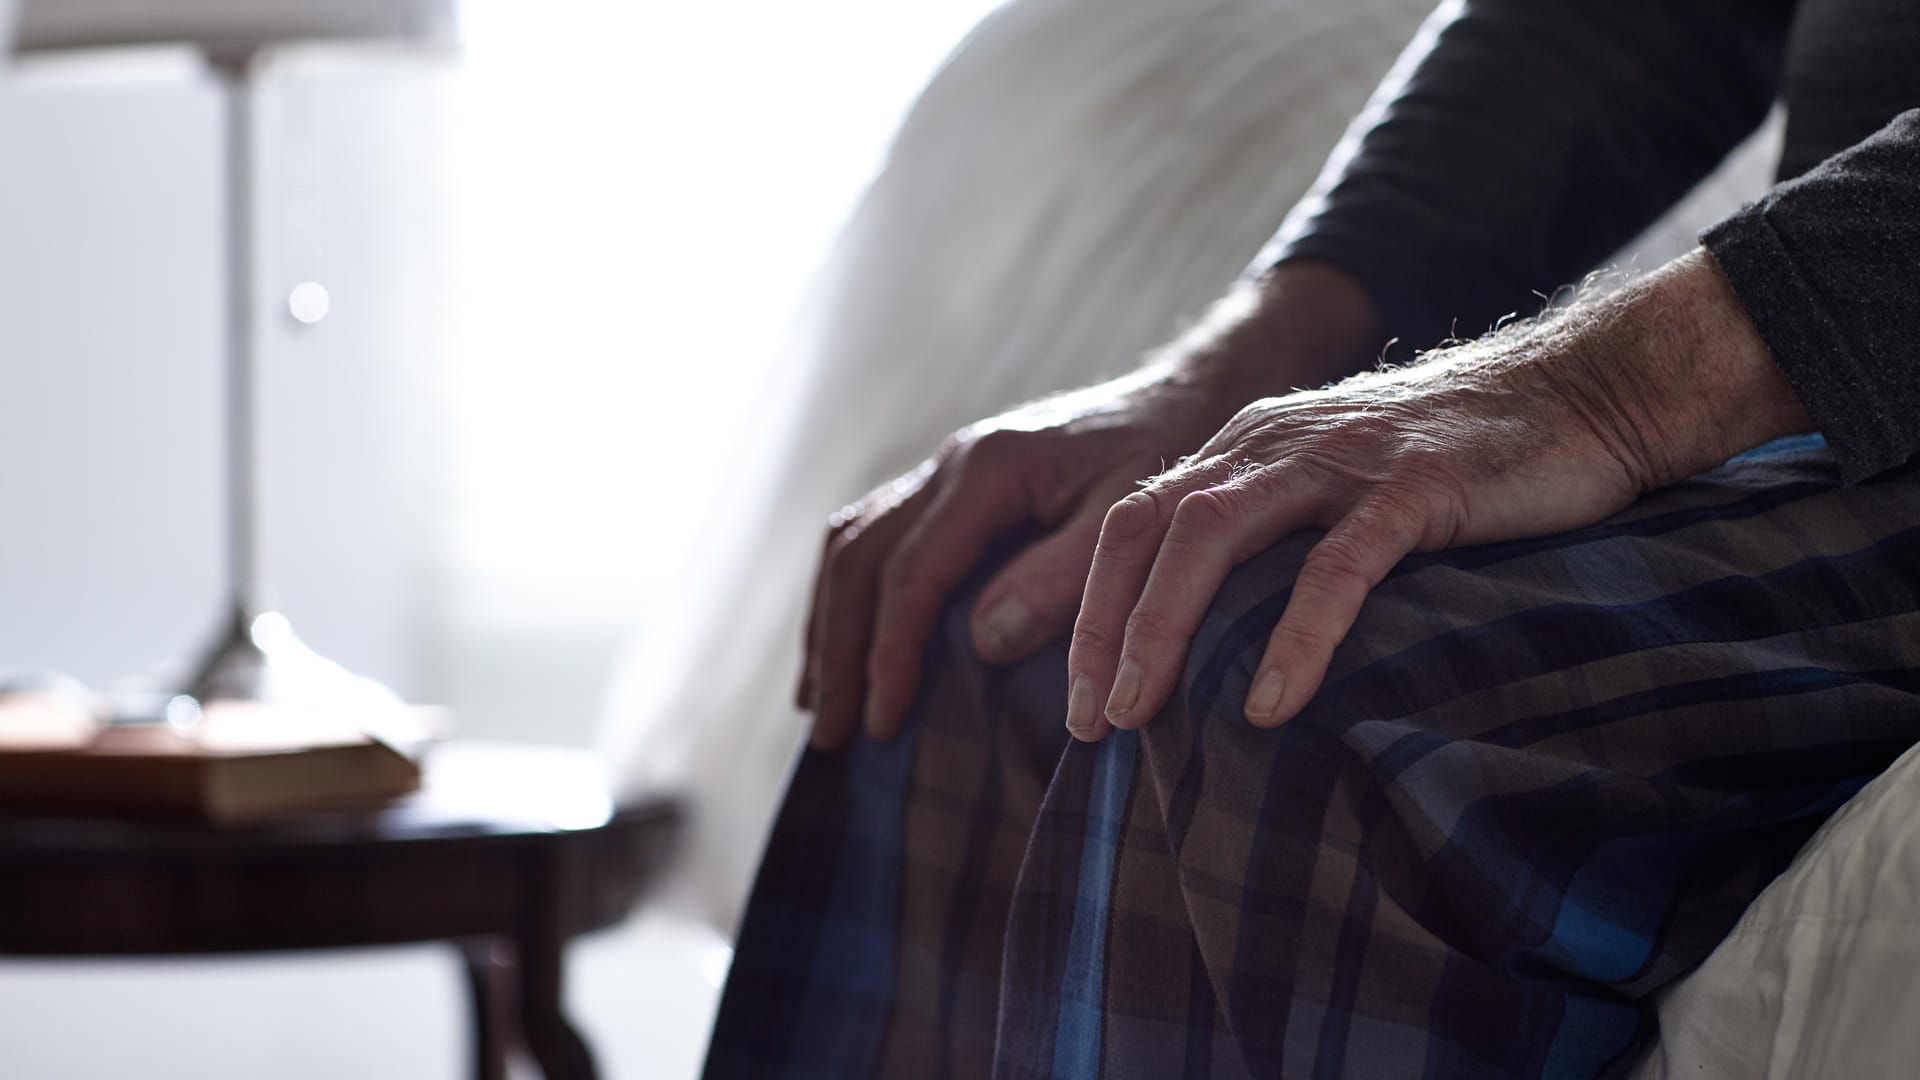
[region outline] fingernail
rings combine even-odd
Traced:
[[[1284,688],[1284,681],[1279,671],[1270,669],[1260,673],[1252,685],[1244,706],[1246,715],[1251,719],[1268,719],[1277,711]]]
[[[1111,719],[1119,719],[1126,716],[1138,699],[1142,676],[1141,668],[1132,658],[1122,660],[1117,670],[1114,685],[1104,712]]]
[[[1074,678],[1071,684],[1066,722],[1067,729],[1077,736],[1083,736],[1091,733],[1094,715],[1097,708],[1097,694],[1091,679],[1083,674]]]
[[[996,602],[976,621],[974,632],[985,656],[991,658],[1004,657],[1016,650],[1024,641],[1031,618],[1030,610],[1019,597],[1009,595]]]

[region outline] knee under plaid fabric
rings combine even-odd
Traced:
[[[967,648],[963,596],[945,620],[912,722],[901,739],[801,759],[754,891],[708,1056],[708,1077],[1588,1077],[1620,1074],[1657,1030],[1647,995],[1698,964],[1822,820],[1920,736],[1920,475],[1912,469],[1846,488],[1817,439],[1764,448],[1577,533],[1412,557],[1374,592],[1313,705],[1280,730],[1256,731],[1240,715],[1249,677],[1310,537],[1290,539],[1242,567],[1223,588],[1194,643],[1179,693],[1147,728],[1083,746],[1063,736],[1063,650],[1002,670],[979,665]]]

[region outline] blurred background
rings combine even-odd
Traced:
[[[462,5],[459,48],[440,54],[334,45],[284,50],[261,75],[258,126],[265,559],[277,601],[319,650],[415,699],[454,705],[465,734],[578,744],[593,740],[607,668],[628,636],[650,633],[644,596],[672,574],[717,464],[750,434],[735,423],[914,92],[990,0],[933,0],[910,7],[865,0],[677,7],[569,0],[530,5],[472,0]],[[0,653],[8,667],[54,667],[99,684],[171,659],[212,630],[221,566],[221,102],[193,52],[156,47],[16,58],[0,85],[0,454],[4,454]],[[326,317],[306,326],[288,312],[290,293],[308,281],[327,289]]]
[[[1280,224],[1431,7],[1431,0],[1011,0],[833,0],[664,5],[598,0],[421,0],[454,28],[429,48],[293,41],[256,68],[255,314],[258,321],[262,557],[275,602],[317,650],[417,701],[450,705],[461,737],[595,748],[617,781],[685,790],[693,806],[686,863],[630,925],[578,945],[567,997],[609,1077],[691,1077],[730,954],[726,942],[803,720],[785,704],[802,597],[824,514],[930,449],[943,432],[1019,400],[1122,370],[1201,312]],[[379,0],[0,0],[0,43],[15,22],[25,51],[0,54],[0,669],[54,669],[99,686],[182,663],[216,628],[223,570],[223,102],[200,52],[175,44],[55,50],[103,24],[381,7]],[[453,956],[425,947],[318,956],[116,963],[0,960],[0,1072],[9,1078],[454,1077],[465,1069],[463,991]],[[1772,129],[1624,256],[1655,261],[1689,245],[1692,228],[1762,185]]]
[[[585,746],[597,740],[609,670],[625,646],[657,632],[643,598],[674,570],[715,462],[748,434],[732,423],[917,88],[988,0],[660,5],[581,0],[460,4],[457,50],[304,45],[277,51],[259,74],[257,141],[264,558],[277,602],[318,650],[416,700],[451,704],[463,736]],[[0,668],[52,668],[99,686],[185,657],[215,629],[222,572],[222,101],[197,53],[164,45],[0,59],[0,525]],[[0,1073],[10,1077],[449,1077],[463,1074],[462,992],[453,958],[427,948],[308,959],[0,964]],[[718,941],[649,925],[581,947],[575,1009],[611,1076],[690,1076],[726,951]],[[287,305],[303,282],[326,289],[325,318],[303,325]]]

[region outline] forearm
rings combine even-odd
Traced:
[[[1423,32],[1343,146],[1262,257],[1270,261],[1302,257],[1334,262],[1362,280],[1384,312],[1386,331],[1400,340],[1397,359],[1449,337],[1473,338],[1507,313],[1538,310],[1538,298],[1589,271],[1684,192],[1762,119],[1772,99],[1791,2],[1784,0],[1467,0],[1442,7],[1435,20],[1454,14],[1436,33]]]
[[[1619,292],[1569,314],[1559,342],[1549,342],[1542,361],[1564,367],[1570,396],[1601,432],[1642,491],[1661,487],[1712,467],[1741,452],[1782,436],[1811,430],[1812,422],[1713,257],[1698,248]]]

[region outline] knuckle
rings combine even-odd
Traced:
[[[1454,494],[1461,489],[1446,477],[1424,478],[1416,482],[1400,477],[1379,484],[1352,509],[1351,520],[1364,528],[1376,548],[1384,555],[1391,546],[1395,555],[1409,548],[1432,543],[1436,534],[1444,538],[1453,534],[1465,504]]]
[[[1351,504],[1356,494],[1366,483],[1366,470],[1353,468],[1341,455],[1324,446],[1306,448],[1289,459],[1283,468],[1288,496],[1311,508],[1329,524],[1338,519],[1338,511]]]
[[[1407,471],[1415,473],[1445,468],[1452,458],[1449,442],[1425,432],[1415,430],[1398,432],[1389,444],[1388,450],[1393,460]]]
[[[1336,581],[1358,580],[1370,583],[1372,569],[1371,548],[1367,542],[1350,532],[1340,532],[1327,535],[1309,552],[1300,576],[1315,575],[1327,580]]]
[[[1230,528],[1237,524],[1241,513],[1239,498],[1218,487],[1191,492],[1182,498],[1175,510],[1173,528],[1183,533],[1193,531],[1203,536]]]
[[[963,453],[968,444],[966,429],[945,436],[927,462],[935,471],[952,466]]]
[[[1429,472],[1423,468],[1404,466],[1393,469],[1363,500],[1362,505],[1374,517],[1384,519],[1400,518],[1419,515],[1435,493],[1447,487],[1451,480],[1443,474]]]
[[[823,574],[830,589],[844,589],[853,582],[861,567],[861,556],[864,545],[856,546],[852,537],[842,537],[831,545],[824,558]]]
[[[1115,543],[1126,543],[1148,535],[1160,519],[1159,503],[1151,493],[1143,490],[1130,493],[1110,507],[1103,521],[1100,538],[1101,545],[1106,546]]]
[[[831,543],[834,538],[844,533],[861,519],[863,510],[860,504],[850,503],[839,508],[829,515],[826,526],[826,541]]]
[[[1327,445],[1319,441],[1303,441],[1296,445],[1284,466],[1288,474],[1303,483],[1322,484],[1336,476],[1338,472],[1334,456]]]
[[[1396,493],[1428,493],[1449,488],[1458,483],[1456,464],[1446,451],[1430,447],[1417,446],[1398,450],[1389,460],[1384,487]]]
[[[897,553],[885,560],[881,568],[880,582],[883,592],[894,597],[915,594],[923,591],[929,586],[929,578],[922,560],[911,553],[902,551]]]
[[[969,442],[961,453],[961,464],[963,471],[1001,471],[1017,467],[1031,455],[1032,434],[1025,432],[997,427],[980,435]]]
[[[840,520],[841,515],[836,515],[834,523],[830,523],[829,545],[844,547],[850,545],[867,546],[873,543],[875,534],[885,531],[880,527],[892,519],[896,507],[868,502],[859,506],[855,512]]]
[[[1390,444],[1395,441],[1403,430],[1401,422],[1384,410],[1368,409],[1346,419],[1341,426],[1342,433],[1353,439]]]
[[[1165,640],[1169,636],[1170,628],[1167,618],[1157,610],[1143,607],[1135,610],[1128,618],[1126,624],[1126,633],[1129,640],[1137,642],[1157,642]]]
[[[1389,510],[1410,518],[1445,517],[1468,502],[1468,484],[1462,477],[1457,463],[1438,450],[1422,450],[1416,459],[1402,463],[1392,484],[1382,485],[1376,500]]]
[[[1245,432],[1276,421],[1284,412],[1284,404],[1281,399],[1267,398],[1253,401],[1241,406],[1222,429],[1238,432]]]
[[[1070,644],[1071,651],[1077,654],[1089,652],[1103,654],[1115,651],[1117,644],[1109,633],[1093,626],[1082,624],[1075,627],[1071,635]]]
[[[840,572],[844,573],[844,566],[850,559],[849,550],[853,539],[852,535],[845,533],[830,534],[824,547],[821,558],[821,564],[824,572],[831,576],[836,566],[843,567]]]
[[[1435,485],[1424,489],[1387,488],[1379,492],[1360,510],[1365,512],[1370,524],[1389,537],[1405,537],[1407,542],[1417,544],[1424,542],[1434,534],[1437,528],[1443,533],[1451,532],[1458,515],[1458,504],[1452,501],[1446,485]]]

